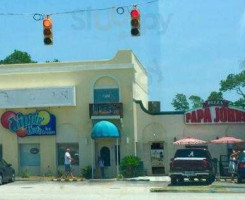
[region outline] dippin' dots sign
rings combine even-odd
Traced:
[[[56,133],[56,120],[55,116],[46,111],[38,111],[34,113],[27,114],[17,113],[10,111],[6,111],[1,117],[1,123],[4,128],[8,129],[12,132],[16,133],[19,137],[32,136],[53,135],[57,134]]]

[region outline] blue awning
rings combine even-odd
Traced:
[[[118,138],[120,137],[120,133],[117,127],[112,123],[108,121],[100,121],[95,124],[92,130],[92,132],[91,136],[93,139],[100,138]]]

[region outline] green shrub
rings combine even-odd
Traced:
[[[29,170],[28,169],[24,169],[26,170],[23,170],[19,172],[19,176],[22,178],[29,178],[30,176]]]
[[[87,166],[83,168],[80,170],[81,175],[85,178],[87,179],[91,179],[92,177],[92,167],[91,166]]]
[[[139,158],[135,156],[129,155],[131,156],[127,156],[123,158],[120,164],[120,173],[126,178],[134,177],[137,176],[137,170],[139,169],[140,163],[140,158]]]
[[[60,178],[64,176],[64,171],[59,169],[57,171],[57,177]]]

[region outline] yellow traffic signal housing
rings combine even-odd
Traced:
[[[43,30],[44,40],[43,40],[45,45],[52,45],[53,43],[53,39],[52,24],[52,20],[47,16],[43,21]]]
[[[131,11],[130,15],[131,13],[131,35],[134,36],[140,36],[140,11],[136,8],[135,8]]]

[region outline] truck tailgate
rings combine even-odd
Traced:
[[[203,164],[203,160],[206,158],[175,158],[174,160],[174,164],[173,169],[177,170],[192,171],[197,171],[202,170],[204,169]]]

